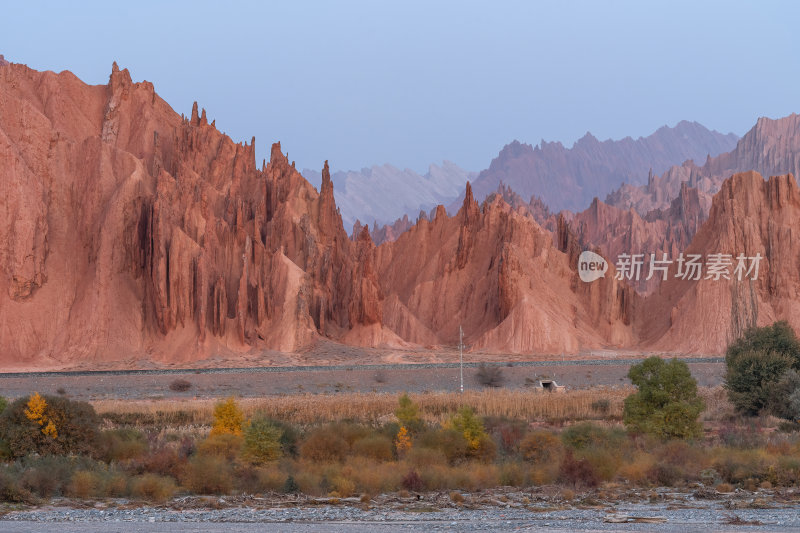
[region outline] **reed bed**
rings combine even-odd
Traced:
[[[545,422],[596,419],[621,419],[624,398],[632,392],[633,388],[596,388],[553,393],[524,390],[490,389],[460,393],[450,392],[430,392],[411,395],[426,422],[437,423],[447,419],[462,406],[469,406],[482,416],[495,416]],[[257,413],[296,424],[307,425],[340,420],[350,420],[374,424],[393,420],[400,394],[395,393],[338,393],[334,394],[302,394],[257,398],[241,398],[237,401],[247,418]],[[112,414],[122,420],[146,420],[153,424],[176,425],[195,424],[206,425],[212,423],[213,409],[219,399],[93,400],[93,405],[100,415]]]

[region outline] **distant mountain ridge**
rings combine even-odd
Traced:
[[[644,184],[649,171],[662,172],[674,165],[689,159],[703,160],[709,155],[713,156],[731,150],[739,139],[734,133],[724,134],[708,129],[696,122],[681,121],[674,127],[663,126],[647,137],[600,141],[589,133],[580,139],[570,148],[566,148],[559,142],[541,141],[540,145],[533,146],[515,141],[505,146],[487,169],[481,172],[473,184],[474,195],[481,200],[496,190],[501,182],[508,186],[523,198],[539,196],[549,208],[556,212],[566,209],[576,212],[585,209],[595,197],[602,197],[623,183]]]
[[[671,167],[660,176],[650,175],[646,184],[641,185],[625,184],[607,196],[606,203],[624,209],[634,208],[642,216],[654,209],[664,209],[678,195],[683,182],[699,190],[702,208],[707,213],[711,205],[711,198],[720,188],[724,180],[736,173],[753,170],[767,177],[790,173],[797,177],[800,172],[800,115],[793,114],[777,119],[760,117],[756,123],[737,143],[733,149],[713,157],[707,157],[702,167],[691,160]]]
[[[440,165],[430,164],[427,174],[421,175],[410,169],[400,169],[389,164],[377,165],[357,171],[337,171],[332,174],[332,179],[343,221],[346,228],[352,227],[357,220],[367,224],[377,223],[389,224],[405,215],[412,215],[415,219],[420,211],[429,211],[440,204],[448,204],[463,191],[465,182],[474,179],[477,173],[464,170],[453,162],[445,161]],[[301,173],[309,182],[318,187],[321,181],[320,171],[305,169]]]

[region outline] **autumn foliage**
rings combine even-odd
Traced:
[[[214,409],[214,419],[211,434],[213,436],[225,434],[231,434],[239,436],[243,435],[244,418],[244,414],[233,397],[231,397],[224,401],[217,403]]]
[[[93,455],[98,452],[99,434],[99,418],[89,403],[74,401],[58,396],[43,396],[35,393],[28,397],[19,398],[6,408],[0,416],[0,436],[9,455],[13,457],[20,457],[33,453],[41,455]]]

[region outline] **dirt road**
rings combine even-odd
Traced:
[[[403,364],[273,367],[248,368],[78,372],[57,372],[0,374],[0,395],[13,399],[37,391],[43,394],[67,394],[74,399],[87,400],[110,399],[162,399],[176,397],[218,398],[233,395],[244,397],[257,397],[303,393],[434,391],[460,389],[460,365],[452,363],[434,364]],[[594,359],[579,361],[549,361],[494,363],[500,370],[503,388],[528,388],[542,377],[554,378],[558,383],[571,388],[587,388],[593,386],[616,386],[628,384],[627,371],[635,359],[616,360]],[[701,387],[721,384],[724,376],[723,358],[684,358]],[[478,363],[467,363],[464,368],[464,389],[479,389],[483,387],[477,377]],[[169,385],[177,379],[187,380],[192,386],[187,392],[173,392]]]

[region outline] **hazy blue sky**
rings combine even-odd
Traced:
[[[279,139],[299,168],[320,168],[326,158],[335,169],[353,169],[385,162],[423,172],[429,163],[449,159],[470,170],[484,169],[502,146],[515,138],[535,145],[542,138],[571,144],[588,130],[601,139],[646,135],[663,125],[689,118],[719,131],[743,134],[759,116],[779,117],[800,110],[800,46],[796,28],[800,15],[799,2],[608,2],[413,2],[397,2],[144,2],[80,2],[10,2],[0,6],[0,54],[37,69],[70,70],[89,83],[106,83],[114,60],[131,71],[134,81],[149,80],[176,111],[188,114],[195,99],[219,127],[238,141],[256,136],[260,157],[268,156],[269,144]]]

